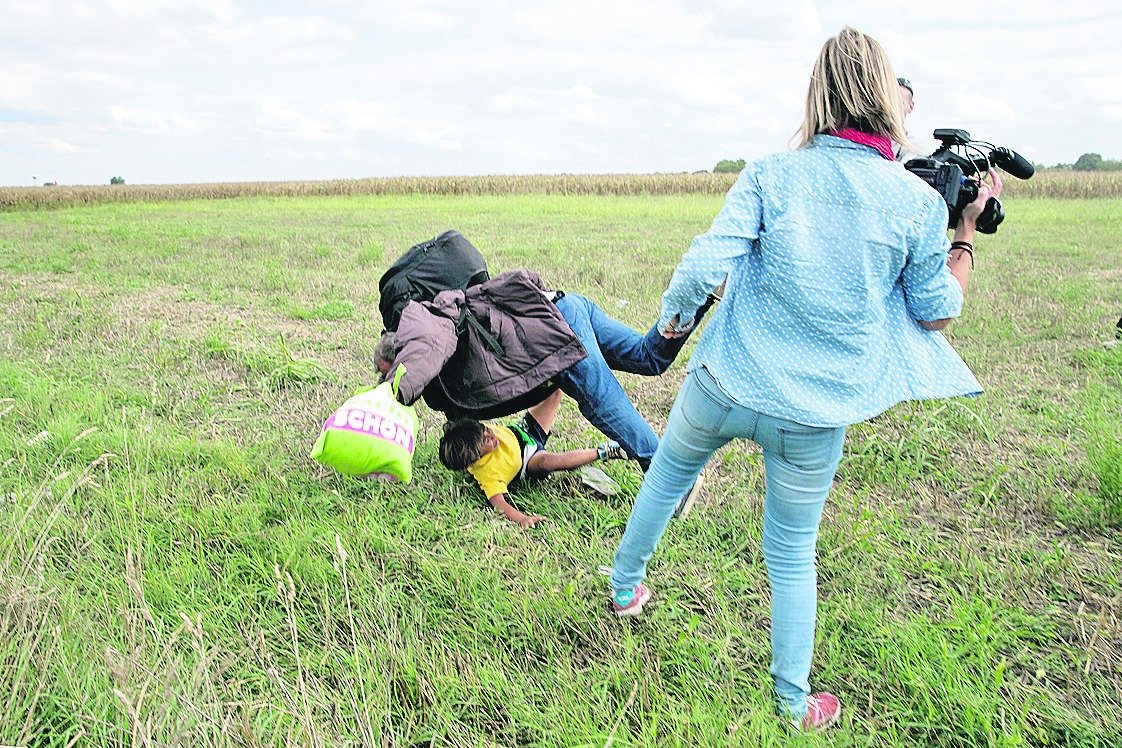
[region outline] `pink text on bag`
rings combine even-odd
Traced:
[[[344,409],[338,410],[324,425],[324,431],[329,428],[367,434],[388,441],[398,444],[412,453],[414,449],[414,441],[412,433],[403,425],[380,414],[360,409]]]

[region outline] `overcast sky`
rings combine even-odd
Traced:
[[[1083,151],[1122,158],[1122,2],[1099,0],[1069,4],[1038,0],[980,3],[795,0],[686,0],[523,2],[444,0],[261,2],[241,0],[84,0],[0,0],[0,184],[98,184],[118,175],[133,183],[349,178],[370,176],[529,173],[671,172],[710,169],[722,158],[754,158],[785,148],[799,123],[810,69],[821,43],[847,23],[877,38],[891,54],[898,74],[914,81],[916,106],[908,129],[925,143],[934,127],[960,127],[985,140],[1012,147],[1037,163],[1073,162]]]

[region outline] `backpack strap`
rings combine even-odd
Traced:
[[[458,335],[465,331],[467,326],[473,327],[490,350],[497,355],[501,357],[505,357],[505,350],[497,338],[488,330],[482,325],[474,314],[470,312],[465,304],[461,309],[459,317],[456,324],[456,329]]]

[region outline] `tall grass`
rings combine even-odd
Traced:
[[[1004,183],[1008,196],[1031,198],[1048,198],[1072,200],[1122,197],[1122,172],[1085,172],[1057,169],[1046,169],[1038,171],[1030,180],[1020,180],[1006,176]]]
[[[648,197],[362,196],[117,205],[0,213],[0,657],[0,745],[64,746],[614,746],[980,746],[1093,748],[1122,745],[1122,559],[1117,514],[1122,359],[1101,340],[1112,332],[1122,291],[1117,259],[1122,201],[1023,200],[996,235],[981,240],[965,316],[948,329],[988,392],[978,399],[903,405],[851,430],[819,543],[820,613],[812,683],[842,697],[843,724],[823,739],[794,737],[773,715],[769,674],[768,583],[760,547],[764,479],[760,451],[747,443],[730,444],[709,464],[703,501],[687,520],[672,524],[649,573],[657,597],[640,621],[618,622],[606,609],[607,584],[596,568],[610,561],[642,474],[630,464],[605,466],[624,490],[610,499],[588,497],[572,479],[518,488],[513,499],[550,520],[527,532],[492,516],[469,480],[441,469],[435,452],[440,418],[424,409],[412,485],[344,480],[306,457],[326,413],[371,377],[369,356],[378,332],[376,278],[410,244],[454,225],[484,249],[493,270],[530,266],[559,287],[587,294],[636,329],[648,326],[675,261],[721,205],[715,194]],[[661,427],[684,373],[682,361],[663,378],[622,378],[639,409]],[[601,439],[566,401],[553,439],[560,448],[580,448]]]
[[[304,181],[240,182],[200,184],[68,186],[28,188],[0,186],[0,211],[48,209],[88,204],[272,196],[281,197],[359,195],[442,195],[465,196],[533,194],[558,195],[625,195],[724,194],[735,180],[736,174],[695,173],[567,175],[516,175],[441,177],[406,177]],[[1022,181],[1010,178],[1006,180],[1006,196],[1069,199],[1122,197],[1122,173],[1042,170],[1032,180]]]
[[[406,177],[305,181],[247,182],[233,183],[157,185],[120,185],[24,188],[0,188],[0,210],[38,209],[113,202],[157,201],[202,198],[207,199],[264,196],[412,195],[443,195],[466,196],[532,194],[563,195],[664,195],[690,193],[722,194],[735,182],[736,175],[703,173],[590,175],[513,175],[446,177]]]

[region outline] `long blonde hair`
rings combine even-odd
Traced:
[[[823,45],[814,67],[808,89],[804,121],[797,135],[800,141],[798,147],[806,146],[816,134],[846,128],[850,128],[885,136],[905,147],[910,147],[904,127],[904,115],[895,74],[890,61],[882,46],[874,39],[850,27],[846,27]]]

